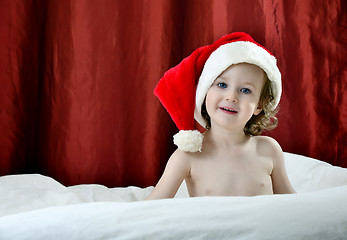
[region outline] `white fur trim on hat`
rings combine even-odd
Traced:
[[[174,144],[178,146],[178,150],[179,149],[183,151],[194,152],[200,151],[201,152],[202,147],[203,135],[197,130],[182,130],[173,136],[174,140]]]
[[[217,77],[230,66],[234,64],[244,63],[248,63],[256,65],[264,70],[271,82],[271,86],[273,91],[275,103],[273,109],[276,108],[280,100],[281,93],[282,89],[281,84],[281,74],[277,66],[275,57],[273,56],[263,48],[251,42],[245,41],[238,41],[225,44],[216,49],[207,60],[199,79],[196,92],[196,100],[194,116],[196,120],[201,126],[205,127],[207,123],[201,114],[201,108],[207,93],[207,92]]]

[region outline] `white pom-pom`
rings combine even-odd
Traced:
[[[178,146],[178,149],[188,152],[195,152],[199,151],[201,152],[202,147],[203,135],[197,130],[182,130],[175,134],[174,137],[174,144]]]

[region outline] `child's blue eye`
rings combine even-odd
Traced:
[[[221,88],[227,88],[227,84],[222,82],[220,83],[218,83],[217,86]]]
[[[244,88],[240,89],[241,92],[246,94],[250,94],[251,92],[251,90],[247,88]]]

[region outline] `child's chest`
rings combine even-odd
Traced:
[[[271,179],[272,165],[272,160],[264,157],[245,157],[241,155],[236,156],[231,156],[227,158],[201,159],[192,163],[190,177],[187,181],[187,185],[191,195],[199,196],[214,195],[244,195],[249,196],[249,195],[272,194],[272,183]]]

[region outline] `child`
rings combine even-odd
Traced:
[[[277,123],[275,116],[281,93],[281,75],[277,67],[275,57],[267,50],[252,39],[247,33],[232,33],[223,37],[211,45],[199,48],[175,67],[169,70],[159,82],[154,92],[171,116],[180,131],[174,138],[174,143],[179,147],[171,156],[161,178],[151,194],[146,199],[173,198],[184,179],[186,182],[190,197],[201,196],[250,196],[268,194],[282,194],[295,192],[290,183],[285,170],[283,153],[278,143],[272,138],[258,135],[265,129],[270,129],[275,127]],[[198,129],[202,128],[195,123],[194,118],[206,131],[202,135]]]

